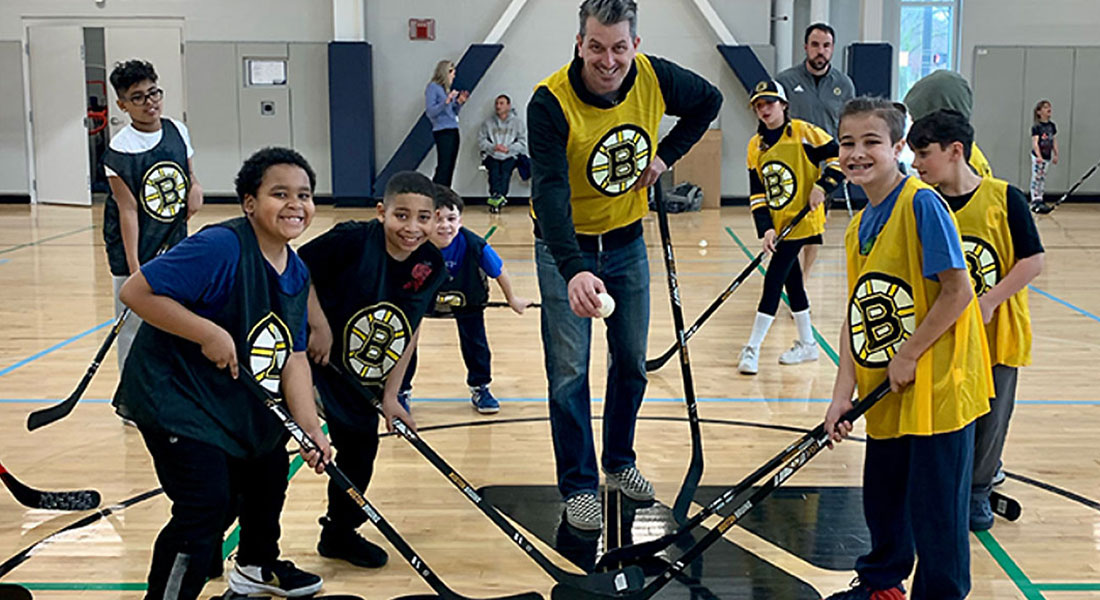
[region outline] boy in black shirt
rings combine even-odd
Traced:
[[[293,150],[267,147],[246,160],[236,179],[236,188],[246,215],[206,228],[140,268],[122,286],[119,298],[145,320],[135,337],[114,401],[132,416],[152,456],[157,475],[172,504],[172,517],[156,539],[148,581],[147,598],[198,598],[239,497],[241,540],[235,568],[228,577],[230,590],[238,594],[267,593],[296,597],[319,591],[322,579],[279,559],[280,517],[287,485],[286,431],[250,386],[261,385],[273,394],[283,394],[294,419],[330,459],[330,447],[320,428],[311,392],[309,365],[305,354],[309,272],[287,243],[307,229],[314,212],[312,193],[316,177],[307,162]],[[255,382],[236,381],[240,363],[255,375]],[[314,469],[322,473],[321,456],[310,452],[304,456]]]
[[[314,360],[313,374],[334,443],[340,450],[336,463],[360,490],[366,490],[371,478],[378,444],[378,418],[374,402],[380,402],[388,430],[397,416],[415,430],[415,423],[398,402],[398,390],[418,338],[419,325],[447,274],[440,251],[427,242],[434,211],[434,183],[414,170],[395,173],[387,184],[383,201],[378,206],[379,219],[366,222],[351,221],[339,224],[301,248],[300,255],[311,271],[309,356]],[[343,489],[329,482],[327,515],[321,518],[322,530],[317,552],[323,556],[342,559],[361,567],[379,568],[388,561],[384,550],[361,537],[355,530],[367,519],[361,508],[348,497]],[[331,359],[336,368],[326,366]]]

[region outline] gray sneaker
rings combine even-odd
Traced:
[[[655,496],[654,489],[650,482],[645,478],[635,466],[631,466],[622,471],[615,473],[605,472],[607,483],[609,489],[618,489],[630,499],[641,502],[653,500]]]
[[[572,496],[565,500],[566,509],[565,513],[568,524],[580,530],[589,531],[598,531],[602,529],[602,506],[595,493],[583,492]]]
[[[751,345],[747,345],[742,348],[739,358],[738,369],[739,373],[747,375],[756,375],[758,372],[758,350]]]

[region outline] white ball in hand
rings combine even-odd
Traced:
[[[610,316],[615,309],[615,301],[610,295],[604,292],[600,292],[597,296],[601,304],[598,310],[600,318],[606,318]]]

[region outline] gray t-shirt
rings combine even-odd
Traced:
[[[844,104],[855,96],[854,84],[848,76],[833,66],[818,80],[808,70],[804,61],[776,75],[775,79],[783,85],[789,103],[790,117],[807,121],[825,130],[835,138],[840,114]]]

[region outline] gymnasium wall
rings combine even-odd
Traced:
[[[445,57],[456,61],[469,44],[482,42],[507,5],[509,0],[415,0],[404,2],[368,2],[366,9],[367,38],[374,48],[377,148],[380,169],[423,111],[423,92],[437,61]],[[485,196],[486,174],[476,169],[480,161],[475,139],[479,126],[492,112],[492,101],[499,92],[509,94],[518,113],[525,118],[526,104],[536,83],[570,60],[577,28],[577,0],[532,0],[526,4],[500,42],[505,46],[460,114],[461,147],[453,185],[461,194]],[[690,0],[664,0],[642,3],[639,20],[640,50],[669,58],[697,72],[719,86],[726,100],[719,120],[723,133],[722,194],[743,196],[748,193],[743,154],[746,142],[755,130],[755,119],[746,107],[747,95],[716,50],[717,39]],[[739,43],[768,45],[770,36],[770,3],[757,0],[726,0],[711,3]],[[409,41],[406,22],[412,17],[436,19],[435,42]],[[519,197],[529,193],[529,187],[514,178],[511,192]],[[421,171],[430,174],[435,166],[434,150],[421,165]],[[763,56],[766,65],[772,62],[771,56]]]
[[[974,46],[1095,46],[1100,44],[1100,36],[1096,35],[1100,27],[1100,2],[1092,0],[965,0],[963,8],[963,34],[960,72],[969,78],[973,76]]]

